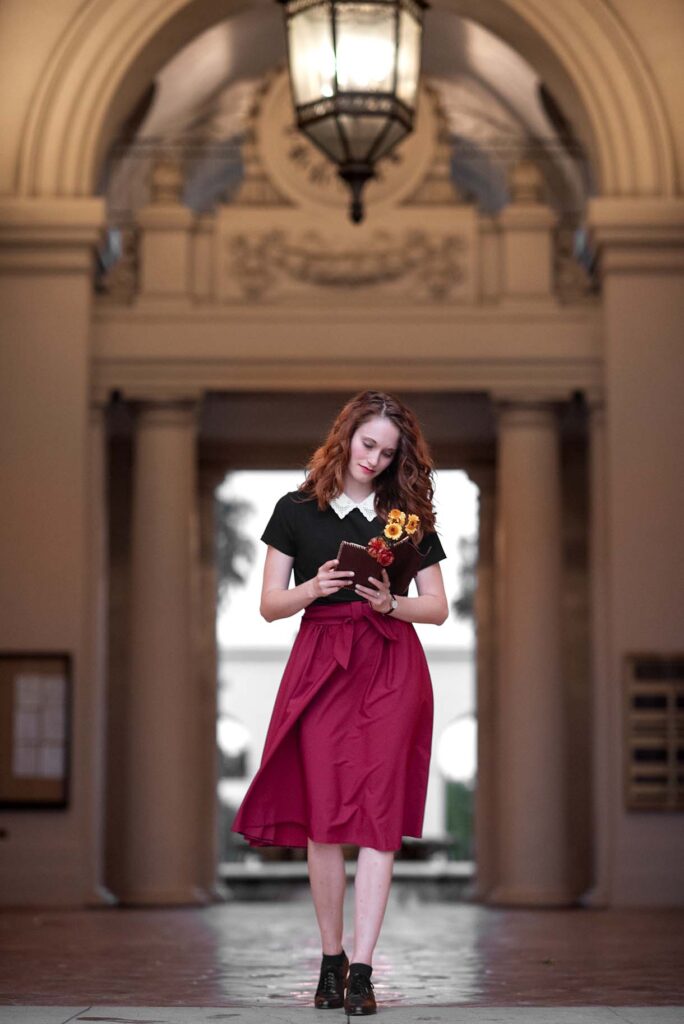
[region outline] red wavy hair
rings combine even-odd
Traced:
[[[325,441],[315,450],[307,466],[307,478],[299,487],[300,491],[316,498],[320,510],[326,508],[332,498],[343,492],[345,473],[349,459],[351,439],[356,431],[363,423],[376,416],[384,417],[392,421],[399,429],[399,442],[391,462],[374,481],[378,515],[386,519],[390,510],[396,507],[420,517],[420,526],[415,539],[435,530],[435,514],[432,502],[434,491],[434,469],[431,454],[415,414],[394,395],[367,389],[352,397],[339,412]]]

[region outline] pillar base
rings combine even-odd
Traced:
[[[610,900],[605,887],[595,886],[588,890],[579,897],[578,902],[581,906],[594,909],[603,909],[610,906]]]
[[[94,908],[106,906],[113,906],[117,905],[119,901],[116,895],[104,885],[99,884],[92,887],[85,896],[84,903],[85,906]]]
[[[121,890],[118,894],[119,903],[123,906],[157,906],[172,905],[176,906],[193,905],[205,905],[210,902],[207,892],[196,886],[184,886],[178,888],[162,890],[149,889]]]
[[[568,890],[562,889],[527,888],[508,886],[496,886],[487,898],[487,905],[514,906],[532,906],[536,907],[553,906],[573,906],[577,904],[577,897],[571,894]]]

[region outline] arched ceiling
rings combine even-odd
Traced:
[[[426,17],[423,68],[439,95],[453,143],[452,174],[462,194],[477,201],[485,212],[495,212],[507,202],[507,174],[521,157],[531,157],[541,166],[547,184],[549,201],[562,212],[579,214],[590,190],[586,162],[562,118],[553,118],[554,104],[542,100],[539,75],[514,49],[483,27],[442,9],[431,9]],[[281,12],[275,6],[246,10],[207,30],[182,48],[157,75],[151,100],[138,114],[138,121],[113,150],[104,189],[115,217],[146,202],[150,148],[192,144],[196,153],[207,152],[206,160],[198,159],[187,186],[186,201],[196,209],[208,209],[218,198],[229,199],[233,187],[239,182],[241,172],[239,143],[254,91],[262,75],[285,61],[285,38]]]

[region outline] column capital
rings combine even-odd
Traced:
[[[200,406],[199,400],[194,398],[162,398],[158,399],[136,399],[129,402],[137,425],[144,421],[145,425],[168,426],[194,425],[198,417]]]
[[[90,272],[92,268],[92,248],[96,243],[106,222],[104,200],[99,198],[26,198],[0,197],[0,270],[6,273]]]
[[[677,198],[662,199],[654,198],[605,198],[591,199],[588,206],[588,223],[592,236],[600,251],[602,273],[643,273],[684,272],[684,200]]]
[[[557,224],[558,217],[547,205],[539,203],[510,203],[498,215],[498,222],[505,231],[549,231]]]
[[[132,405],[162,405],[180,403],[192,403],[199,405],[203,398],[205,389],[201,386],[173,380],[162,380],[154,381],[151,374],[139,383],[134,382],[119,389],[121,396]]]
[[[534,382],[521,380],[520,383],[514,382],[488,387],[489,397],[494,405],[544,406],[545,405],[556,406],[562,403],[571,401],[578,389],[567,384],[556,384],[547,381],[541,382],[537,386]]]
[[[196,218],[192,210],[180,203],[152,203],[140,209],[136,216],[136,223],[142,230],[151,230],[159,232],[166,232],[189,231],[192,227]]]
[[[546,421],[557,416],[560,404],[570,398],[570,393],[560,395],[538,394],[532,391],[526,392],[519,392],[495,389],[489,392],[497,418],[505,417],[509,421],[513,419],[517,422],[541,420]]]

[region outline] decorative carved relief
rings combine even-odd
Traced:
[[[393,305],[425,302],[451,304],[494,302],[500,297],[501,260],[514,241],[520,246],[520,218],[529,206],[538,207],[541,218],[525,228],[538,234],[529,243],[537,257],[541,246],[548,278],[549,229],[543,218],[543,176],[531,160],[520,161],[510,176],[512,223],[506,224],[507,210],[493,232],[473,205],[460,202],[451,178],[452,142],[436,89],[427,84],[422,87],[416,132],[403,141],[395,154],[380,162],[378,178],[369,185],[367,218],[362,225],[350,225],[347,215],[348,195],[332,164],[295,129],[287,73],[281,69],[268,74],[254,91],[241,150],[245,178],[235,201],[220,205],[193,227],[188,213],[188,240],[176,237],[186,223],[174,217],[175,243],[189,256],[192,299],[242,305],[246,303],[315,303],[320,300],[346,303],[352,295],[368,307],[389,302]],[[142,231],[158,232],[169,226],[159,218],[170,203],[179,210],[184,181],[180,163],[170,158],[157,160],[152,172],[151,197]],[[564,302],[588,295],[581,266],[574,261],[563,237],[556,251],[556,288]],[[135,288],[136,265],[132,239],[128,239],[120,267],[104,279],[100,290],[116,301],[127,302]],[[156,251],[145,245],[142,254],[152,260]],[[178,296],[184,295],[181,274]]]
[[[476,212],[461,205],[451,179],[448,128],[435,91],[425,85],[421,91],[416,131],[377,166],[377,177],[367,188],[368,216],[364,226],[350,226],[347,221],[348,189],[338,178],[335,166],[296,129],[286,69],[280,69],[265,76],[262,86],[256,90],[243,145],[244,182],[236,199],[217,213],[217,293],[223,301],[275,302],[294,297],[307,299],[314,290],[366,289],[366,297],[409,296],[414,300],[451,301],[473,300],[476,234]]]
[[[446,300],[456,296],[468,275],[467,240],[463,235],[453,234],[440,235],[432,232],[410,229],[402,233],[379,231],[370,236],[363,247],[331,246],[329,240],[314,231],[296,235],[284,230],[253,234],[243,233],[225,238],[226,271],[224,295],[239,290],[242,298],[249,301],[272,300],[314,286],[332,289],[387,288],[398,285],[414,299]]]

